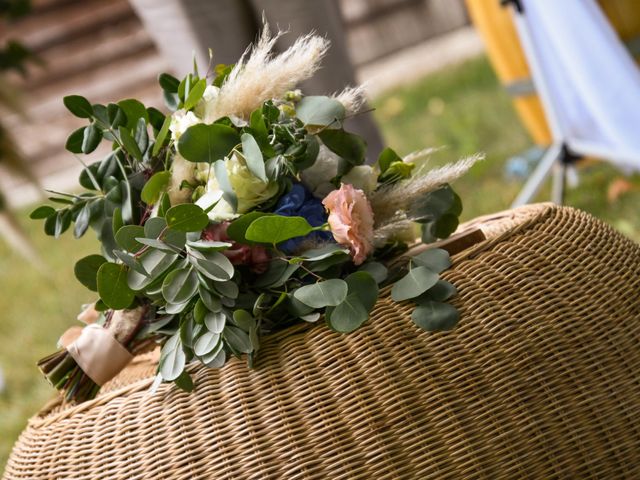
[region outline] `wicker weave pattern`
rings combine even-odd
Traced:
[[[96,400],[77,406],[53,405],[32,419],[16,445],[5,472],[5,480],[57,478],[287,479],[560,478],[640,478],[640,247],[582,212],[545,205],[518,210],[519,214],[488,225],[497,236],[458,255],[446,277],[458,286],[460,294],[455,303],[463,315],[460,327],[450,334],[422,333],[408,318],[409,307],[399,307],[388,300],[380,301],[371,322],[352,335],[338,335],[322,327],[297,329],[266,341],[258,370],[250,370],[236,360],[220,370],[196,370],[197,391],[192,396],[165,385],[152,397],[147,392],[154,371],[153,354],[141,357],[110,384]]]

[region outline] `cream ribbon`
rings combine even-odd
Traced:
[[[78,338],[66,347],[69,353],[86,375],[90,377],[97,385],[101,386],[114,377],[133,359],[133,355],[121,344],[113,336],[108,330],[97,324],[91,324],[84,328]]]

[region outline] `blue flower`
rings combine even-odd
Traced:
[[[301,183],[294,183],[289,191],[278,200],[274,213],[283,216],[300,216],[304,218],[314,227],[322,225],[327,222],[327,213],[321,202],[316,198]],[[285,241],[279,244],[279,248],[286,254],[291,254],[297,250],[303,241],[309,241],[318,243],[322,243],[333,240],[331,233],[327,231],[317,231],[303,237],[296,237]]]

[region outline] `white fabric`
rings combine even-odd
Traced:
[[[628,169],[640,170],[640,70],[595,1],[591,0],[521,0],[524,8],[524,13],[519,20],[527,26],[532,52],[536,58],[528,60],[534,71],[534,80],[538,86],[541,80],[545,83],[550,105],[546,105],[547,115],[556,118],[551,120],[555,140],[564,142],[577,153],[602,157]]]

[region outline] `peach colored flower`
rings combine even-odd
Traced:
[[[328,222],[336,242],[349,247],[355,264],[360,265],[373,250],[373,231],[374,219],[372,210],[366,195],[362,190],[354,188],[352,184],[342,184],[340,189],[333,191],[326,196],[322,203],[329,212]]]

